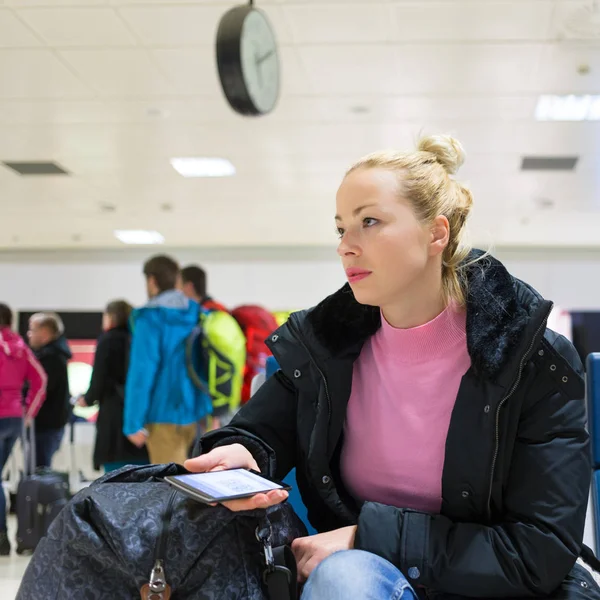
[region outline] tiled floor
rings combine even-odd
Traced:
[[[79,471],[83,472],[84,476],[91,480],[101,475],[91,469],[95,426],[85,423],[76,425],[75,432],[75,446],[71,447],[68,440],[69,436],[65,435],[63,443],[53,462],[53,467],[60,471],[70,472],[72,476],[72,490],[77,491],[82,486],[74,481],[79,477]],[[16,526],[16,518],[12,516],[8,519],[9,535],[13,547],[13,551],[10,557],[0,557],[0,600],[14,600],[23,575],[31,558],[27,556],[20,557],[16,555],[15,548]],[[18,473],[22,468],[23,461],[21,451],[18,444],[15,449],[14,464],[12,459],[7,466],[7,472],[12,470]],[[0,494],[3,489],[0,485]],[[10,485],[6,487],[13,489]]]

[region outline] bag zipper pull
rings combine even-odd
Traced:
[[[166,587],[165,574],[164,575],[163,560],[157,560],[151,572],[149,584],[150,590],[153,593],[161,593],[165,591]]]
[[[166,582],[163,560],[157,559],[155,562],[150,575],[149,583],[143,586],[141,592],[141,596],[142,600],[169,600],[171,596],[171,588]]]

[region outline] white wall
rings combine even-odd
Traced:
[[[145,301],[145,290],[141,267],[144,260],[151,252],[125,251],[121,252],[92,252],[70,253],[65,252],[0,254],[0,301],[6,302],[16,310],[32,309],[99,310],[110,300],[122,297],[137,305]],[[344,276],[333,249],[277,249],[180,250],[171,253],[183,263],[200,262],[209,272],[211,295],[230,306],[246,303],[260,303],[271,309],[300,308],[311,306],[343,284]],[[514,250],[498,249],[495,253],[515,275],[528,282],[565,309],[600,309],[600,252],[575,250]]]

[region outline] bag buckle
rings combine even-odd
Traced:
[[[270,572],[275,571],[275,562],[272,549],[271,538],[272,531],[270,525],[267,527],[257,527],[255,534],[258,541],[262,543],[263,545],[264,554],[267,571]]]

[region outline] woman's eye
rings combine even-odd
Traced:
[[[370,227],[378,223],[378,220],[373,218],[365,218],[364,220],[363,218],[363,223],[366,227]]]
[[[336,228],[337,237],[342,238],[344,234],[344,230],[343,229],[338,227],[339,228]]]

